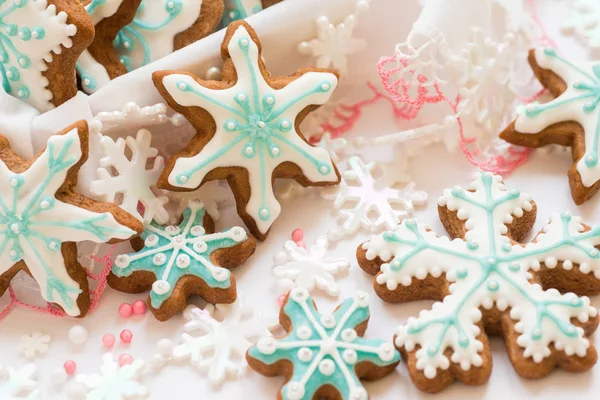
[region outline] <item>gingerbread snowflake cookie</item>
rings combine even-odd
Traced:
[[[549,222],[529,245],[519,244],[535,223],[536,206],[529,196],[504,186],[501,177],[486,173],[477,177],[467,190],[460,187],[445,190],[438,202],[440,219],[452,238],[438,237],[423,224],[412,219],[406,220],[394,230],[374,237],[360,246],[357,252],[359,264],[365,271],[376,275],[374,284],[377,294],[388,302],[404,302],[426,299],[438,300],[430,310],[423,311],[398,329],[394,342],[406,359],[412,380],[422,391],[439,392],[455,380],[470,384],[481,384],[487,381],[491,372],[492,362],[487,334],[503,336],[510,360],[518,374],[526,378],[539,378],[548,374],[557,366],[573,372],[586,371],[596,363],[598,353],[587,338],[598,326],[597,312],[588,298],[575,295],[596,294],[600,289],[600,227],[591,228],[568,212],[552,215]]]
[[[78,170],[87,159],[88,149],[88,130],[86,122],[79,122],[50,138],[46,149],[30,161],[23,160],[12,151],[6,138],[0,136],[0,295],[4,294],[14,276],[20,271],[24,271],[32,276],[40,286],[41,296],[47,301],[60,307],[70,316],[84,316],[90,306],[90,302],[86,272],[77,260],[77,242],[90,241],[101,243],[125,240],[142,231],[142,225],[132,216],[113,204],[93,201],[75,192]]]
[[[129,293],[138,293],[151,290],[148,301],[151,310],[157,319],[165,321],[186,308],[188,296],[198,295],[208,302],[214,304],[235,302],[236,296],[235,280],[228,269],[242,265],[254,252],[257,241],[238,226],[222,232],[214,233],[214,223],[201,201],[192,201],[184,212],[182,222],[177,226],[160,226],[154,222],[147,226],[141,236],[142,242],[133,246],[141,248],[137,253],[120,255],[116,257],[112,272],[108,279],[109,285],[118,290]]]
[[[340,176],[326,149],[309,145],[299,130],[300,124],[309,112],[328,100],[337,85],[337,76],[329,71],[317,69],[305,69],[290,77],[271,77],[261,59],[261,45],[253,29],[241,20],[229,25],[222,48],[224,63],[222,81],[205,81],[185,72],[165,71],[155,72],[153,76],[156,87],[172,108],[187,117],[198,133],[184,150],[169,160],[157,185],[175,191],[191,191],[211,180],[227,179],[236,197],[238,212],[256,238],[264,240],[281,209],[272,189],[273,182],[279,178],[294,179],[304,186],[321,186],[339,184]]]
[[[555,99],[545,104],[531,103],[520,110],[518,118],[500,134],[501,138],[511,143],[529,147],[540,147],[551,144],[557,144],[571,147],[574,163],[568,172],[571,194],[576,204],[582,204],[591,198],[600,188],[600,167],[598,154],[600,142],[600,62],[575,62],[561,55],[553,48],[544,47],[529,51],[529,62],[535,74],[544,87],[548,89]]]
[[[41,112],[46,111],[60,105],[77,94],[77,84],[75,70],[75,62],[79,56],[91,42],[94,36],[94,27],[84,8],[78,1],[66,0],[8,0],[0,2],[0,24],[2,28],[2,45],[0,49],[1,77],[4,91],[31,105]]]
[[[264,337],[248,350],[246,358],[251,368],[266,376],[285,375],[286,381],[277,398],[286,400],[331,399],[367,400],[369,396],[359,379],[378,380],[393,371],[400,361],[400,355],[391,344],[380,340],[363,338],[369,319],[369,296],[365,293],[359,292],[352,298],[347,299],[331,314],[320,315],[307,290],[303,288],[295,288],[288,295],[283,303],[280,315],[280,323],[288,333],[284,338]]]

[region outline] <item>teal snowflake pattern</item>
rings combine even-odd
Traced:
[[[171,226],[163,227],[154,222],[146,227],[141,237],[144,241],[144,248],[137,253],[120,255],[116,259],[112,271],[114,275],[120,278],[131,276],[135,272],[145,271],[150,272],[156,277],[150,295],[151,306],[158,310],[171,295],[180,280],[187,276],[193,276],[202,280],[210,289],[228,289],[232,287],[232,278],[229,270],[214,264],[211,258],[217,250],[222,249],[232,248],[248,241],[249,237],[242,227],[235,227],[223,232],[207,234],[204,224],[206,213],[204,205],[201,201],[192,201],[183,214],[183,220],[179,226]]]
[[[288,332],[287,336],[279,339],[270,336],[261,338],[258,343],[248,350],[247,358],[251,367],[256,368],[262,365],[270,366],[284,359],[293,365],[293,373],[290,379],[281,389],[280,398],[287,400],[313,399],[320,389],[328,385],[334,387],[343,399],[360,400],[368,400],[368,395],[361,383],[355,367],[360,364],[367,363],[374,369],[380,369],[384,372],[391,372],[400,361],[400,356],[391,343],[387,343],[381,340],[362,338],[369,318],[369,299],[367,293],[359,292],[352,298],[347,299],[330,315],[319,314],[307,290],[303,288],[294,288],[283,305],[281,323]]]
[[[2,79],[2,86],[6,92],[26,102],[42,112],[52,108],[52,94],[48,89],[48,80],[43,74],[48,68],[46,63],[52,62],[55,55],[60,55],[63,47],[68,48],[72,47],[72,38],[77,32],[77,26],[67,23],[67,14],[63,12],[57,14],[56,6],[48,4],[47,0],[0,0],[0,75]]]
[[[464,221],[465,235],[452,241],[445,237],[438,237],[423,224],[411,219],[403,221],[396,229],[374,237],[362,245],[368,261],[378,258],[384,261],[376,278],[379,293],[388,294],[409,286],[415,278],[421,280],[429,276],[447,280],[450,284],[448,294],[429,311],[422,311],[418,318],[411,318],[397,331],[396,346],[411,352],[416,350],[416,366],[429,380],[437,376],[437,369],[448,370],[451,361],[467,371],[472,366],[481,367],[483,363],[481,355],[485,345],[478,339],[486,320],[483,316],[488,310],[506,311],[515,323],[514,329],[518,334],[517,345],[522,348],[524,357],[539,363],[551,354],[551,346],[569,356],[585,357],[590,346],[582,327],[573,324],[570,319],[576,319],[583,324],[598,314],[587,297],[579,297],[573,293],[562,294],[556,289],[543,290],[533,279],[530,270],[541,275],[553,268],[562,268],[567,271],[577,266],[582,273],[600,277],[600,251],[594,247],[600,245],[600,226],[587,231],[580,219],[567,212],[552,215],[549,223],[532,243],[522,246],[514,241],[509,231],[512,223],[523,224],[521,217],[534,211],[531,197],[513,189],[507,190],[500,177],[487,173],[478,176],[468,190],[458,187],[446,190],[438,202],[442,215],[450,211],[450,217],[442,220],[450,232],[461,232],[456,226]],[[451,349],[451,356],[447,358],[447,349]],[[534,224],[531,218],[529,228]]]
[[[78,168],[73,168],[84,155],[78,129],[75,128],[65,134],[52,136],[48,142],[47,148],[26,171],[14,173],[4,161],[0,162],[0,274],[4,273],[20,262],[21,269],[26,267],[40,287],[42,297],[47,301],[58,304],[69,316],[78,316],[85,310],[80,310],[76,302],[82,291],[78,283],[71,278],[67,271],[67,264],[71,262],[64,259],[62,248],[71,242],[88,241],[102,243],[115,239],[128,239],[136,232],[118,223],[110,212],[99,213],[86,210],[75,205],[82,201],[80,195],[64,194],[63,186],[68,177],[76,176]],[[7,288],[0,287],[0,296]]]
[[[323,104],[331,95],[337,84],[337,78],[334,74],[325,72],[307,72],[298,77],[281,89],[275,89],[270,86],[259,67],[259,45],[251,38],[249,25],[239,22],[228,27],[235,31],[227,47],[237,74],[237,82],[228,89],[216,90],[205,87],[203,82],[188,74],[168,73],[159,78],[160,72],[155,75],[156,84],[168,93],[167,100],[172,107],[192,121],[197,108],[201,107],[210,113],[216,122],[216,133],[198,154],[188,157],[178,157],[171,170],[165,170],[170,185],[190,190],[199,187],[209,172],[219,168],[239,167],[248,170],[248,181],[251,192],[245,211],[251,220],[249,225],[256,236],[264,236],[280,213],[281,207],[273,194],[272,179],[275,169],[285,163],[292,163],[299,167],[301,174],[293,177],[303,184],[322,185],[338,184],[340,177],[326,150],[309,145],[296,129],[296,120],[299,114],[309,106]],[[198,135],[204,132],[204,127],[197,126]],[[256,225],[258,232],[253,228],[252,223]]]

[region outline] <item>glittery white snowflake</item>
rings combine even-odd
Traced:
[[[245,373],[247,366],[245,359],[245,354],[248,348],[260,337],[269,333],[268,326],[259,310],[253,304],[245,303],[240,295],[233,304],[208,305],[204,311],[192,306],[188,307],[183,315],[188,321],[185,325],[182,335],[183,342],[174,348],[173,353],[174,360],[187,360],[201,371],[207,371],[210,382],[215,385],[220,385],[228,378],[240,376]]]
[[[371,232],[375,232],[387,229],[392,229],[403,220],[411,216],[414,211],[414,205],[423,205],[426,201],[427,197],[426,193],[414,190],[414,183],[410,182],[402,189],[397,189],[392,186],[394,182],[390,182],[389,178],[383,179],[377,179],[372,176],[377,165],[373,162],[365,164],[359,157],[353,156],[348,161],[350,169],[344,172],[342,182],[334,192],[329,188],[322,190],[322,196],[327,199],[332,199],[342,221],[341,227],[335,228],[328,233],[328,238],[332,240],[338,240],[347,235],[353,235],[361,228]]]
[[[51,339],[50,335],[47,335],[40,332],[35,332],[23,335],[21,337],[19,348],[22,355],[28,358],[35,358],[36,356],[45,354],[47,352]]]
[[[160,224],[167,223],[169,218],[168,213],[164,206],[168,202],[168,198],[160,190],[155,187],[157,181],[164,167],[164,159],[158,155],[158,151],[150,146],[152,136],[150,132],[142,129],[137,134],[136,139],[130,136],[125,139],[119,137],[116,142],[107,136],[102,137],[100,143],[105,156],[100,161],[101,168],[97,171],[100,179],[90,183],[90,193],[104,201],[113,202],[117,199],[118,195],[122,193],[123,197],[120,207],[147,224],[153,220]],[[143,217],[138,211],[138,203],[142,204],[144,208]],[[147,170],[147,164],[150,159],[154,159],[152,168]],[[126,145],[132,156],[128,159]],[[113,167],[116,173],[111,173]],[[158,197],[155,193],[161,193]]]
[[[569,16],[563,20],[562,25],[563,30],[567,33],[573,33],[585,41],[588,47],[594,50],[600,50],[600,3],[596,0],[575,0],[570,2],[571,12]]]
[[[0,399],[5,400],[39,400],[39,393],[36,380],[37,370],[36,366],[33,364],[26,364],[22,368],[18,369],[9,367],[7,368],[0,366]]]
[[[76,377],[77,382],[82,383],[87,389],[86,400],[128,400],[142,398],[146,398],[149,394],[147,387],[138,382],[140,381],[145,363],[141,360],[134,360],[131,364],[127,364],[121,367],[118,362],[111,353],[107,353],[102,357],[103,363],[100,369],[100,373],[89,374],[78,374]]]
[[[339,286],[335,280],[335,276],[347,271],[350,266],[350,262],[347,259],[326,257],[329,242],[327,237],[323,236],[318,239],[316,243],[308,250],[299,246],[294,241],[287,241],[284,245],[284,251],[277,253],[274,257],[275,266],[274,273],[277,279],[277,285],[285,293],[296,287],[301,287],[311,292],[316,288],[326,291],[330,296],[337,296],[339,293]]]

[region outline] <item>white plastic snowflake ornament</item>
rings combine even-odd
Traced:
[[[486,382],[491,364],[482,360],[491,357],[488,341],[484,338],[486,327],[500,323],[511,360],[518,373],[528,378],[545,376],[556,364],[570,371],[585,371],[595,363],[596,356],[586,336],[594,331],[597,324],[597,312],[587,297],[579,297],[570,290],[592,293],[600,292],[600,251],[594,247],[600,245],[600,227],[586,228],[580,219],[567,212],[554,215],[532,243],[523,246],[518,243],[535,223],[535,205],[529,196],[505,187],[500,176],[480,174],[467,190],[460,187],[445,190],[438,202],[441,221],[454,240],[437,236],[423,224],[412,219],[406,220],[394,230],[374,237],[359,247],[358,254],[359,263],[365,271],[377,275],[375,279],[376,292],[386,301],[407,301],[438,297],[442,299],[398,329],[395,344],[407,352],[409,368],[414,381],[422,390],[432,391],[427,380],[441,376],[433,390],[440,390],[455,379],[473,384]],[[481,374],[463,374],[472,368],[481,368]],[[481,377],[476,382],[472,380],[473,375]],[[451,362],[461,368],[450,367]],[[432,293],[432,287],[441,290]]]
[[[100,143],[105,156],[100,161],[101,168],[97,170],[100,179],[90,183],[90,190],[92,195],[108,202],[114,202],[119,194],[124,195],[120,207],[145,223],[149,223],[153,220],[160,224],[168,223],[169,215],[164,206],[168,201],[168,197],[154,187],[164,167],[164,159],[158,155],[158,150],[150,146],[152,136],[149,131],[143,129],[137,132],[136,139],[130,136],[125,139],[119,137],[116,142],[107,136],[102,137]],[[144,209],[143,216],[138,211],[138,203],[142,204]],[[147,169],[148,161],[153,159],[153,165],[151,169]],[[127,147],[131,153],[130,159],[126,156]],[[116,176],[111,173],[112,167],[116,172]],[[157,196],[157,191],[162,194]]]
[[[287,241],[284,245],[284,251],[276,254],[274,257],[275,266],[273,271],[277,279],[277,284],[280,290],[286,293],[296,287],[301,287],[311,292],[316,288],[323,290],[328,294],[336,297],[339,293],[339,287],[334,277],[347,271],[350,266],[348,259],[338,258],[330,258],[326,257],[328,245],[328,238],[324,236],[318,239],[316,243],[308,250],[299,246],[294,241]]]
[[[344,236],[356,234],[361,227],[369,232],[375,232],[394,228],[399,222],[411,216],[414,211],[414,205],[423,205],[427,199],[426,193],[414,190],[414,183],[409,183],[404,189],[398,189],[391,187],[395,182],[390,182],[389,174],[382,174],[386,179],[375,179],[373,174],[377,165],[373,162],[365,164],[359,157],[353,156],[348,160],[349,170],[343,173],[343,181],[336,190],[324,189],[321,195],[327,199],[332,199],[342,221],[341,227],[331,230],[328,234],[328,238],[332,240],[339,240]],[[377,215],[373,219],[373,214]]]
[[[34,364],[25,364],[21,369],[10,368],[6,368],[0,365],[0,399],[5,400],[38,400],[40,394],[37,388],[37,380],[36,382],[37,369]]]
[[[134,400],[147,398],[149,394],[149,390],[140,382],[145,364],[143,360],[135,360],[130,364],[119,366],[119,362],[114,357],[111,353],[106,353],[102,358],[103,363],[98,374],[77,374],[76,381],[86,386],[87,392],[86,400]]]
[[[345,155],[348,149],[349,145],[348,140],[342,137],[332,138],[330,132],[324,132],[317,146],[321,147],[327,150],[331,158],[335,162],[339,162],[341,158]]]
[[[585,41],[587,46],[593,50],[600,50],[600,3],[595,0],[576,0],[571,2],[570,1],[571,13],[562,23],[563,30],[567,33],[573,33]]]
[[[237,300],[233,304],[209,306],[203,311],[191,305],[183,314],[188,321],[185,325],[182,336],[183,342],[174,348],[173,353],[174,360],[187,360],[200,371],[207,371],[210,382],[214,385],[221,385],[226,379],[240,376],[245,373],[247,366],[244,356],[247,350],[257,338],[268,333],[267,324],[257,308],[245,302],[239,295]]]
[[[29,334],[23,335],[21,337],[20,344],[19,348],[22,355],[28,358],[34,358],[41,355],[45,354],[47,352],[51,339],[50,335],[47,335],[40,332],[34,332]]]

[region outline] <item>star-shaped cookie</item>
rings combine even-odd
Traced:
[[[271,77],[262,60],[260,42],[253,29],[243,21],[236,21],[229,25],[222,48],[224,63],[222,81],[206,81],[186,72],[170,71],[158,71],[153,74],[154,82],[160,93],[174,110],[184,115],[198,132],[184,150],[171,158],[158,182],[160,187],[175,191],[191,191],[212,180],[227,179],[236,197],[238,212],[254,236],[262,240],[266,238],[271,226],[280,213],[281,207],[274,195],[272,185],[279,178],[294,179],[304,186],[334,185],[340,182],[340,175],[326,150],[308,144],[300,131],[299,126],[308,113],[327,101],[336,87],[338,80],[336,73],[322,69],[304,69],[289,77]]]

